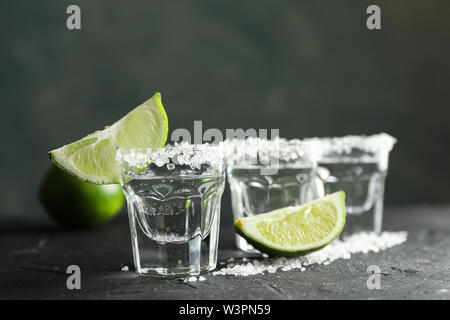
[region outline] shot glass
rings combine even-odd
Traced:
[[[234,221],[246,217],[268,212],[280,208],[299,205],[324,195],[323,184],[315,178],[316,159],[313,155],[313,150],[310,145],[298,140],[289,140],[278,138],[272,140],[253,138],[226,141],[227,159],[227,178],[231,192],[232,208]],[[247,252],[258,252],[242,236],[236,235],[236,247]]]
[[[396,142],[396,138],[384,133],[368,136],[349,136],[329,138],[316,138],[307,140],[320,143],[321,153],[319,159],[317,172],[324,185],[325,190],[327,194],[342,190],[346,193],[346,207],[347,215],[345,228],[342,233],[343,237],[362,231],[372,231],[378,233],[382,232],[382,226],[385,180],[387,175],[389,154]]]
[[[220,220],[220,206],[225,180],[225,157],[222,148],[206,145],[191,145],[182,145],[151,149],[119,149],[117,153],[122,187],[127,200],[130,231],[135,269],[140,274],[164,277],[178,277],[195,276],[201,273],[215,269],[217,261],[217,254]]]

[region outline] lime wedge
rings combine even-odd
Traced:
[[[153,97],[131,111],[117,122],[110,126],[105,127],[105,129],[88,135],[82,139],[49,152],[51,160],[59,167],[70,174],[84,181],[97,184],[105,184],[120,183],[117,164],[115,158],[118,147],[127,148],[142,148],[163,147],[167,139],[168,127],[168,120],[164,109],[161,102],[161,97],[160,93],[156,93]]]
[[[307,253],[321,248],[327,245],[337,237],[343,229],[345,222],[345,193],[340,191],[305,204],[300,206],[282,208],[266,213],[239,219],[234,224],[236,232],[246,239],[249,243],[259,250],[270,255],[283,256],[293,256]]]

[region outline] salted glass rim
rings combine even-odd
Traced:
[[[317,152],[316,142],[308,142],[298,139],[289,139],[278,137],[271,139],[252,137],[245,137],[244,139],[234,138],[225,140],[222,144],[225,149],[227,160],[227,166],[234,168],[248,168],[277,166],[288,167],[313,167],[316,165],[319,155]],[[262,155],[266,162],[272,159],[278,160],[274,166],[272,162],[268,163],[260,163],[257,161]]]
[[[382,132],[377,134],[369,135],[348,135],[336,137],[321,137],[307,138],[304,140],[315,143],[319,146],[321,158],[331,153],[342,154],[350,154],[355,149],[368,153],[376,154],[381,153],[389,153],[393,148],[397,141],[397,139],[386,133]]]
[[[193,169],[200,169],[201,166],[206,164],[216,169],[220,172],[224,172],[225,162],[225,153],[222,147],[215,145],[205,144],[201,145],[182,143],[184,144],[169,145],[159,148],[118,148],[116,152],[116,160],[118,164],[119,170],[122,174],[124,167],[131,167],[139,169],[143,169],[148,167],[152,163],[158,167],[162,167],[169,164],[174,163],[174,158],[176,157],[175,165],[185,165],[189,166]]]
[[[389,155],[397,141],[396,138],[386,133],[382,132],[377,134],[369,135],[349,135],[337,137],[309,138],[305,140],[317,143],[320,150],[319,165],[326,162],[365,163],[371,163],[376,162],[381,170],[388,170]],[[354,153],[355,150],[360,152]]]

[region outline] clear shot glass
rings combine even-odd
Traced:
[[[130,231],[135,269],[141,274],[164,277],[178,277],[195,276],[201,273],[215,269],[217,261],[217,254],[220,220],[220,206],[225,180],[225,156],[222,148],[216,146],[184,144],[152,149],[119,149],[117,153],[122,187],[127,200]]]
[[[278,138],[271,140],[255,138],[228,140],[224,142],[227,152],[227,178],[231,192],[232,208],[234,221],[246,217],[268,212],[280,208],[299,205],[324,195],[324,190],[321,181],[318,182],[315,175],[316,163],[313,146],[298,140],[289,140]],[[240,249],[247,252],[257,252],[242,236],[236,235],[236,246]]]
[[[314,141],[320,145],[321,154],[319,158],[317,171],[318,175],[323,182],[326,194],[342,190],[346,193],[346,207],[347,215],[345,228],[342,233],[343,237],[362,231],[381,233],[382,229],[385,179],[387,175],[389,154],[396,142],[396,138],[384,133],[368,136],[350,136],[327,138],[317,138],[307,139],[307,141]]]

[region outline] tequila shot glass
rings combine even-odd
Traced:
[[[195,276],[201,273],[215,269],[217,261],[217,254],[220,220],[220,206],[225,180],[225,155],[222,149],[216,146],[183,144],[164,148],[146,149],[119,149],[117,153],[122,187],[127,200],[130,232],[135,269],[141,274],[163,277],[178,277]]]
[[[385,180],[387,175],[389,154],[396,142],[396,138],[384,133],[367,136],[350,136],[327,138],[313,138],[307,140],[318,142],[321,149],[321,156],[319,157],[317,173],[324,184],[325,191],[327,194],[342,190],[346,193],[346,208],[347,214],[346,225],[342,233],[343,237],[362,231],[372,231],[378,233],[382,232],[382,226]]]
[[[324,195],[323,184],[315,178],[316,161],[311,146],[299,140],[289,140],[278,138],[271,140],[255,138],[248,138],[240,140],[236,139],[225,142],[227,153],[227,178],[231,192],[232,208],[234,221],[246,217],[268,212],[280,208],[299,205]],[[236,235],[236,246],[240,249],[247,252],[259,252],[240,236]]]

